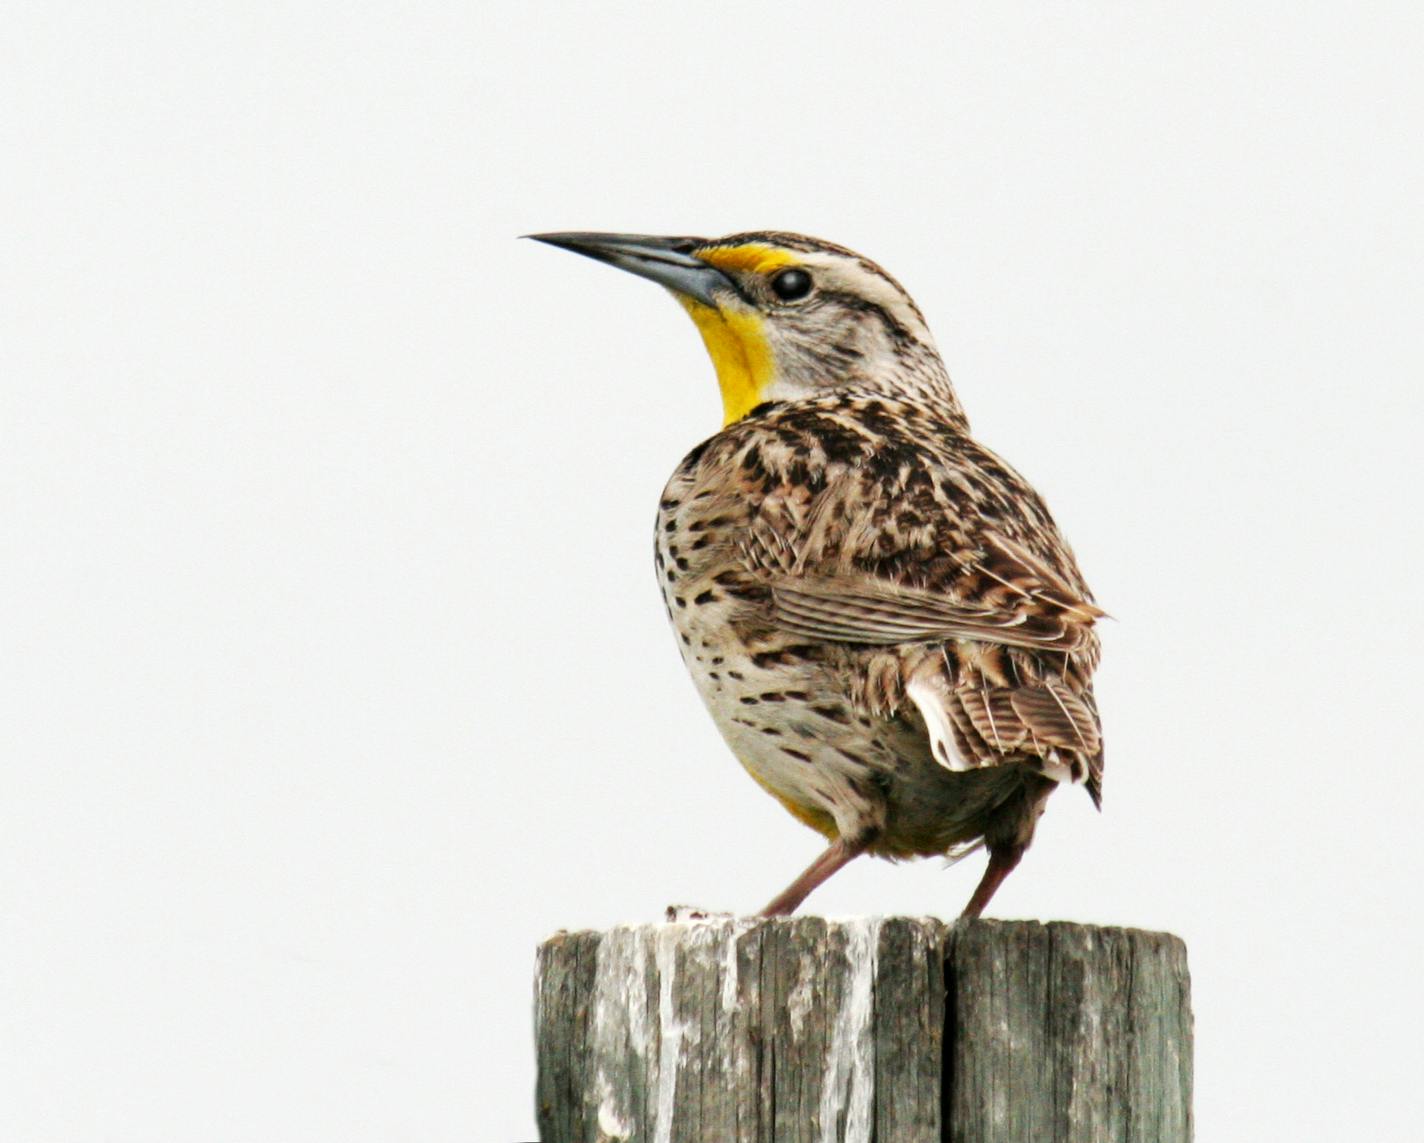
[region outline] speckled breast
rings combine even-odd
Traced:
[[[941,852],[974,834],[982,800],[974,787],[1002,783],[1005,775],[952,775],[933,761],[919,716],[909,709],[892,718],[877,718],[855,707],[846,684],[850,658],[842,648],[813,644],[768,624],[768,590],[749,569],[741,555],[750,510],[744,500],[693,480],[693,466],[686,461],[666,488],[656,518],[655,564],[666,606],[684,661],[706,706],[736,757],[754,778],[800,820],[830,837],[872,827],[884,835],[873,850],[893,857]]]

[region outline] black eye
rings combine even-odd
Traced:
[[[774,293],[783,301],[794,301],[805,297],[811,292],[812,280],[808,273],[801,269],[791,268],[777,273],[772,279],[770,284]]]

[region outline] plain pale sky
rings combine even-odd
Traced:
[[[650,562],[653,506],[677,459],[719,425],[719,398],[695,330],[653,285],[514,236],[553,228],[696,234],[785,227],[842,242],[885,264],[927,312],[977,434],[1042,489],[1109,612],[1099,693],[1108,747],[1104,812],[1062,790],[992,913],[1167,928],[1188,941],[1195,989],[1199,1139],[1415,1140],[1421,1021],[1419,672],[1421,203],[1423,18],[1417,6],[1233,5],[853,5],[105,4],[11,4],[0,54],[0,471],[3,475],[3,778],[0,785],[0,1137],[11,1143],[533,1139],[531,984],[535,944],[555,929],[655,920],[672,901],[745,912],[765,902],[819,847],[738,769],[700,705],[666,628]],[[960,865],[856,863],[810,900],[824,914],[955,914],[979,875],[979,857]]]

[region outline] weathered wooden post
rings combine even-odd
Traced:
[[[555,935],[539,951],[536,1003],[538,1121],[544,1143],[1034,1143],[1175,1143],[1192,1138],[1192,1030],[1185,946],[1170,934],[1059,923],[976,921],[947,925],[934,919],[894,918],[835,921],[806,917],[772,921],[715,919]]]

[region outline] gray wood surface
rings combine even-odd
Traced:
[[[1058,923],[978,921],[953,925],[921,917],[836,920],[802,917],[782,920],[712,919],[555,935],[539,949],[536,989],[537,1114],[544,1143],[991,1143],[1117,1143],[1172,1143],[1191,1139],[1192,1031],[1185,946],[1169,934]]]

